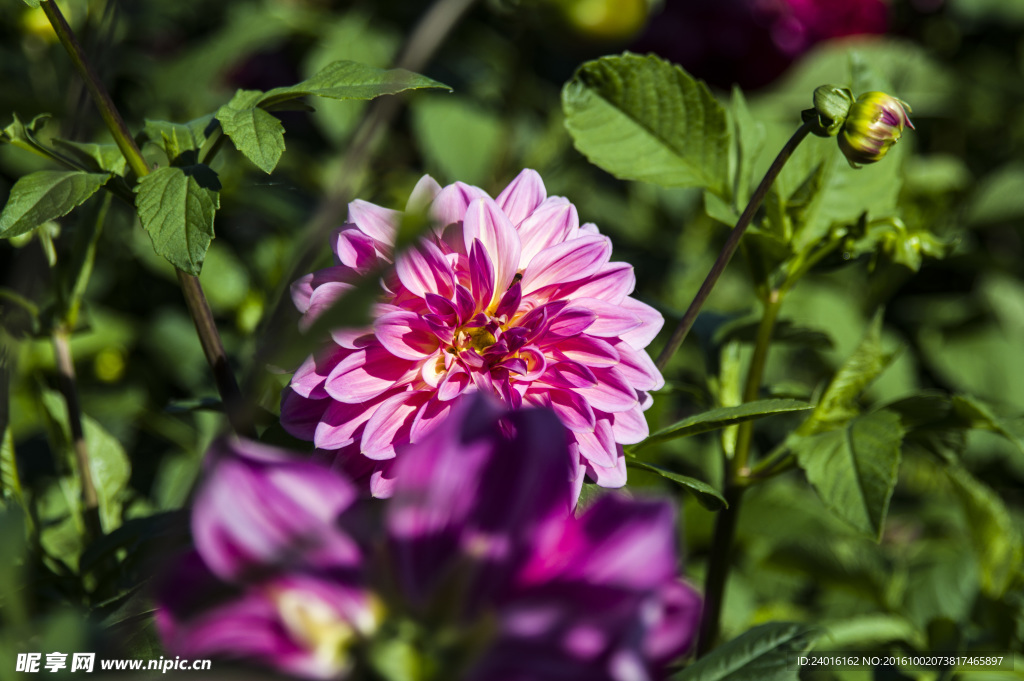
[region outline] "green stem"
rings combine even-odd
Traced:
[[[691,304],[677,326],[656,363],[659,369],[663,369],[682,344],[696,319],[698,314],[738,247],[740,240],[767,194],[769,189],[794,151],[810,131],[810,124],[804,123],[796,131],[780,151],[753,194]]]
[[[241,415],[242,398],[236,380],[230,369],[218,330],[198,277],[177,270],[177,274],[187,306],[191,314],[205,354],[211,368],[228,417],[237,433],[251,435],[255,432]],[[151,172],[146,162],[110,96],[87,59],[85,53],[64,17],[53,0],[42,0],[41,5],[59,40],[68,53],[92,96],[103,119],[130,167],[140,179]]]
[[[743,397],[743,403],[754,401],[758,398],[766,364],[768,352],[781,305],[783,296],[780,290],[776,289],[769,292],[758,329],[753,353],[749,367]],[[739,425],[736,450],[731,469],[733,477],[746,475],[753,429],[753,421],[747,421]]]
[[[43,0],[40,4],[62,45],[68,53],[76,69],[84,81],[106,125],[110,131],[128,164],[139,178],[149,174],[149,167],[103,84],[87,59],[84,51],[60,10],[53,0]]]
[[[68,329],[62,325],[53,331],[52,337],[58,374],[58,384],[67,408],[71,442],[81,483],[80,497],[87,545],[93,540],[102,535],[98,504],[98,498],[89,461],[89,453],[82,422],[82,417],[70,344],[70,335]]]

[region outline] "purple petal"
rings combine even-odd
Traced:
[[[382,396],[362,403],[348,404],[331,400],[330,405],[326,410],[315,430],[313,441],[317,448],[327,450],[337,450],[354,443],[363,427],[383,400]]]
[[[612,344],[598,338],[594,338],[584,334],[573,337],[563,338],[552,338],[551,346],[556,357],[560,357],[593,367],[617,366],[620,362],[620,354]],[[547,344],[542,343],[542,348]]]
[[[615,468],[608,468],[592,465],[588,460],[586,463],[586,470],[589,477],[594,480],[597,485],[606,488],[620,488],[626,484],[627,474],[625,458],[619,445]]]
[[[586,330],[588,335],[606,338],[617,338],[641,326],[644,322],[630,310],[620,305],[615,305],[593,298],[573,299],[569,309],[585,310],[591,313],[596,317],[592,325],[588,326]]]
[[[548,286],[586,279],[598,273],[611,255],[611,244],[607,237],[599,236],[588,236],[576,240],[555,244],[543,250],[534,257],[524,271],[522,280],[523,294],[527,296],[537,290]]]
[[[568,234],[579,225],[577,210],[569,201],[562,197],[549,197],[530,216],[519,225],[519,234],[522,245],[522,250],[518,265],[521,270],[529,266],[535,256],[546,248],[565,241]]]
[[[438,247],[428,240],[419,241],[399,256],[396,262],[396,272],[403,285],[410,293],[421,298],[430,293],[437,293],[444,297],[450,298],[454,292],[455,277],[450,265]]]
[[[331,281],[323,284],[313,290],[309,300],[309,305],[299,324],[301,331],[308,331],[318,317],[328,310],[346,293],[355,287],[351,284]]]
[[[519,237],[513,225],[493,200],[486,198],[473,200],[467,209],[463,225],[463,235],[466,248],[470,249],[476,240],[480,241],[494,266],[495,292],[504,292],[510,286],[518,268],[521,248]],[[491,298],[487,302],[488,306],[495,298]]]
[[[513,225],[517,226],[535,210],[546,199],[546,190],[539,173],[530,169],[524,169],[498,196],[495,201],[499,208],[506,214]]]
[[[545,383],[554,387],[572,389],[593,387],[599,382],[592,371],[580,363],[568,361],[566,362],[553,362],[548,364],[548,368],[541,380]]]
[[[612,430],[615,442],[623,445],[636,444],[641,442],[649,436],[649,427],[639,405],[631,409],[609,415],[612,423]]]
[[[436,196],[431,207],[431,214],[441,227],[463,221],[469,204],[474,200],[487,197],[487,193],[477,187],[465,184],[460,181],[443,188]]]
[[[597,383],[593,387],[578,388],[581,395],[596,409],[611,413],[615,413],[628,410],[637,405],[637,396],[636,391],[615,368],[609,367],[593,369]]]
[[[371,237],[355,228],[349,228],[340,230],[335,240],[335,254],[341,265],[345,266],[362,274],[380,263],[380,249],[375,241]]]
[[[358,199],[348,203],[348,222],[355,224],[358,229],[379,243],[388,246],[393,246],[398,224],[401,218],[401,213]]]
[[[595,428],[596,418],[592,408],[580,394],[567,390],[551,390],[548,394],[548,403],[559,418],[562,424],[575,433],[590,432]]]
[[[394,458],[395,454],[395,446],[408,441],[415,414],[431,396],[430,392],[409,391],[392,396],[380,404],[367,422],[362,439],[362,453],[369,458],[378,460]]]
[[[637,350],[643,349],[651,343],[660,331],[664,323],[664,318],[656,309],[635,299],[627,297],[621,302],[621,307],[627,310],[642,322],[641,326],[620,335],[621,339]]]
[[[355,351],[340,362],[326,379],[325,386],[327,393],[336,400],[347,403],[359,403],[378,396],[390,389],[406,383],[416,375],[418,367],[412,362],[395,356],[381,345],[373,345],[361,350]]]
[[[442,189],[438,182],[428,175],[424,175],[417,183],[411,193],[406,206],[406,212],[420,212],[426,210],[430,204],[434,201]]]
[[[374,323],[375,335],[382,346],[395,356],[407,360],[419,361],[437,351],[439,344],[437,337],[419,315],[405,311],[390,313],[378,318]]]
[[[591,326],[601,322],[597,312],[581,307],[567,307],[551,317],[546,329],[546,333],[561,337],[573,337],[589,330]]]
[[[620,304],[634,289],[636,280],[633,267],[627,263],[612,262],[606,264],[594,275],[585,280],[562,285],[556,289],[551,295],[558,298],[595,298],[616,305]]]
[[[592,465],[607,469],[617,467],[617,447],[610,422],[605,418],[596,420],[595,426],[591,432],[575,432],[575,439],[579,446],[579,451],[582,458]]]
[[[286,387],[282,392],[281,399],[281,410],[280,422],[283,429],[296,438],[309,441],[313,440],[318,425],[331,401],[327,399],[308,399],[298,394],[290,388]]]
[[[650,627],[644,641],[644,652],[657,668],[673,660],[691,647],[696,636],[702,608],[700,595],[691,586],[679,581],[671,581],[662,586],[652,600],[648,615],[654,622]]]
[[[622,360],[616,367],[626,381],[635,389],[645,391],[660,390],[664,385],[664,379],[657,367],[646,351],[634,349],[624,342],[616,342],[615,346]]]
[[[472,291],[473,309],[477,311],[488,307],[495,294],[495,272],[494,265],[483,243],[478,239],[474,239],[469,249],[470,286]],[[461,309],[465,307],[462,301],[458,301]]]

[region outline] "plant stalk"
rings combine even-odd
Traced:
[[[58,385],[66,403],[72,447],[81,483],[80,496],[86,533],[87,544],[103,534],[98,507],[98,498],[90,465],[88,447],[85,438],[73,361],[70,346],[70,335],[66,326],[60,325],[53,333],[52,337],[58,374]]]
[[[773,183],[792,154],[810,131],[810,124],[803,123],[781,149],[753,194],[691,304],[675,329],[666,346],[660,354],[656,363],[659,369],[663,369],[682,344],[693,325],[701,309],[738,247],[741,238],[751,222]]]
[[[254,431],[240,415],[242,400],[236,379],[230,369],[221,338],[198,277],[178,270],[177,274],[186,303],[191,315],[207,360],[213,372],[218,390],[233,428],[240,434],[253,435]],[[140,178],[149,174],[150,170],[146,162],[109,94],[89,62],[79,42],[56,4],[53,0],[42,0],[41,5],[59,40],[67,52],[93,98],[102,117],[132,171]]]

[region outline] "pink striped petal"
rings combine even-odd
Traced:
[[[418,442],[427,435],[449,415],[453,406],[459,404],[459,400],[441,401],[435,396],[427,401],[416,413],[410,431],[409,440],[414,443]]]
[[[478,239],[474,239],[469,249],[470,288],[474,302],[473,309],[477,311],[488,307],[495,294],[495,271],[493,263],[483,243]],[[460,308],[466,308],[463,302],[459,301]],[[463,322],[468,321],[464,317]]]
[[[465,246],[468,250],[478,238],[481,242],[495,268],[495,293],[507,290],[518,270],[521,248],[520,239],[513,225],[493,200],[486,198],[473,200],[467,209],[463,224],[463,234]]]
[[[406,206],[406,212],[413,212],[413,213],[425,211],[436,198],[442,189],[440,184],[429,175],[424,175],[417,183],[411,193]]]
[[[391,497],[394,492],[396,483],[394,459],[388,459],[377,463],[370,477],[370,492],[373,497],[383,499]]]
[[[627,263],[611,262],[604,265],[597,274],[583,281],[566,284],[556,288],[553,297],[578,298],[594,298],[618,305],[634,290],[636,280],[633,267]],[[534,295],[546,295],[547,291],[541,291]]]
[[[342,348],[353,349],[359,349],[367,347],[374,342],[373,329],[333,329],[330,334],[333,341]]]
[[[363,233],[369,236],[377,242],[389,246],[393,246],[395,236],[401,217],[401,212],[381,207],[365,201],[356,199],[348,204],[348,222],[355,224]]]
[[[525,346],[519,350],[519,357],[525,360],[527,367],[527,373],[521,378],[525,381],[532,381],[540,377],[546,371],[547,363],[547,359],[542,351],[534,346]]]
[[[454,293],[455,276],[447,260],[436,245],[430,241],[423,239],[405,251],[396,261],[396,271],[399,279],[409,292],[421,298],[430,293],[436,293],[449,299]]]
[[[588,476],[594,480],[598,486],[609,488],[620,488],[626,484],[627,476],[625,458],[621,446],[617,446],[617,451],[616,466],[609,468],[587,464],[587,470]]]
[[[621,363],[616,367],[630,385],[638,390],[647,391],[659,390],[664,386],[665,380],[650,357],[645,350],[635,350],[622,340],[615,344],[621,358]]]
[[[640,443],[649,436],[649,427],[641,409],[639,405],[631,409],[610,415],[615,443],[626,445]]]
[[[565,390],[551,390],[548,394],[550,405],[564,425],[574,432],[581,433],[591,432],[594,428],[596,423],[596,417],[593,410],[584,398],[577,392]]]
[[[539,173],[531,169],[524,169],[498,196],[495,201],[499,208],[506,214],[513,225],[517,226],[532,213],[546,199],[546,190]]]
[[[598,382],[593,372],[584,365],[574,362],[556,362],[548,364],[547,370],[540,380],[554,387],[570,389],[587,388],[595,386]]]
[[[314,444],[317,448],[327,450],[337,450],[353,443],[364,425],[375,411],[382,399],[379,398],[358,404],[349,404],[333,401],[324,413],[315,431],[313,439]]]
[[[335,246],[334,251],[339,263],[360,272],[364,272],[380,263],[379,251],[373,238],[354,227],[340,229],[334,241]]]
[[[286,432],[295,437],[304,440],[311,441],[318,425],[325,411],[331,402],[327,399],[308,399],[297,394],[291,389],[286,387],[281,393],[280,422],[282,427]]]
[[[328,310],[346,293],[355,287],[351,284],[336,282],[327,282],[313,290],[309,300],[309,305],[299,324],[300,329],[304,332],[309,330],[319,316]]]
[[[555,357],[578,362],[587,366],[595,367],[616,366],[620,361],[620,354],[612,344],[606,341],[584,334],[573,337],[552,339],[551,346]],[[543,342],[542,347],[547,346]]]
[[[524,271],[522,281],[523,295],[527,295],[546,286],[586,279],[598,273],[603,265],[607,263],[611,253],[611,242],[604,236],[588,236],[576,240],[556,244],[545,249],[534,257]]]
[[[420,316],[413,312],[393,312],[378,318],[374,323],[375,335],[380,344],[395,356],[407,360],[419,361],[432,354],[439,348],[438,338]]]
[[[556,315],[552,317],[546,328],[546,333],[561,337],[573,337],[589,330],[591,326],[601,321],[597,313],[584,307],[567,307]]]
[[[455,363],[437,386],[437,399],[443,401],[448,401],[453,399],[462,394],[465,390],[471,386],[472,380],[468,372],[459,365]]]
[[[615,368],[595,368],[594,372],[597,382],[595,386],[588,388],[580,388],[579,392],[593,408],[610,413],[625,411],[637,405],[637,395],[636,391]]]
[[[407,443],[415,414],[432,395],[428,392],[408,391],[392,396],[380,404],[368,420],[362,435],[361,450],[364,456],[378,460],[389,459],[395,457],[395,445]]]
[[[518,265],[520,270],[526,268],[537,254],[550,246],[565,241],[569,232],[577,228],[579,223],[576,209],[565,197],[549,197],[530,216],[519,225],[519,232],[522,248]]]
[[[654,308],[633,298],[626,297],[620,305],[642,321],[642,326],[623,334],[619,337],[635,349],[641,350],[649,345],[660,331],[664,324],[664,317]]]
[[[468,206],[474,200],[487,197],[487,193],[477,187],[460,182],[456,182],[443,188],[434,199],[430,212],[440,227],[463,221]]]
[[[603,468],[612,468],[616,467],[617,449],[610,422],[606,419],[598,419],[593,430],[589,432],[577,432],[574,436],[580,448],[580,453],[584,460],[595,466]]]
[[[289,386],[297,394],[310,399],[322,399],[328,397],[324,384],[327,378],[333,370],[351,351],[336,347],[334,348],[326,348],[322,351],[312,355],[298,368],[293,376]]]
[[[331,397],[345,403],[359,403],[378,396],[390,389],[408,382],[417,372],[417,367],[413,362],[395,357],[386,349],[378,344],[365,349],[355,351],[339,363],[328,377],[325,383],[326,390]]]
[[[304,313],[308,310],[310,298],[313,292],[312,281],[313,283],[314,272],[301,277],[292,283],[289,290],[293,303],[300,313]]]
[[[608,303],[594,298],[582,298],[573,300],[569,309],[585,310],[595,315],[595,321],[586,330],[588,335],[606,338],[617,338],[628,332],[638,328],[643,324],[642,320],[625,307]]]

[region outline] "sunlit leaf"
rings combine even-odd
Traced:
[[[199,274],[208,248],[214,236],[214,215],[219,206],[219,182],[214,172],[206,166],[163,167],[142,178],[136,188],[136,204],[142,225],[150,235],[155,251],[184,272],[195,275]]]
[[[63,152],[69,155],[92,172],[104,172],[119,175],[123,173],[126,165],[126,161],[121,151],[117,145],[112,143],[101,144],[76,142],[59,138],[53,138],[51,142]]]
[[[111,176],[107,173],[90,173],[78,171],[38,171],[22,177],[15,184],[0,216],[0,238],[9,238],[29,232],[45,222],[64,216],[92,196]]]
[[[708,654],[680,672],[669,678],[674,681],[797,681],[799,666],[795,663],[798,656],[811,648],[821,631],[814,627],[797,623],[767,623],[754,628],[713,650]]]
[[[261,91],[239,90],[232,100],[217,111],[216,116],[224,131],[240,151],[264,172],[272,173],[285,149],[284,134],[284,127],[276,117],[256,105],[264,95]]]
[[[698,186],[707,188],[721,196],[729,196],[728,166],[730,134],[724,109],[713,97],[705,84],[696,80],[682,69],[652,55],[644,57],[628,53],[584,63],[562,90],[562,100],[567,127],[578,150],[593,163],[620,179],[641,180],[672,187]]]
[[[787,399],[766,399],[742,404],[738,406],[717,408],[688,417],[654,433],[648,438],[633,449],[639,450],[653,444],[673,439],[695,435],[771,415],[812,409],[813,405],[802,401]]]
[[[693,493],[702,506],[713,512],[728,507],[728,503],[722,494],[706,483],[695,478],[679,474],[657,465],[634,459],[627,459],[627,467],[644,469],[655,473],[685,488]]]
[[[381,69],[350,61],[338,61],[330,63],[312,77],[293,86],[276,88],[267,92],[259,101],[259,107],[270,110],[290,100],[306,96],[314,96],[335,99],[370,99],[414,89],[435,88],[452,89],[442,83],[404,69]]]

